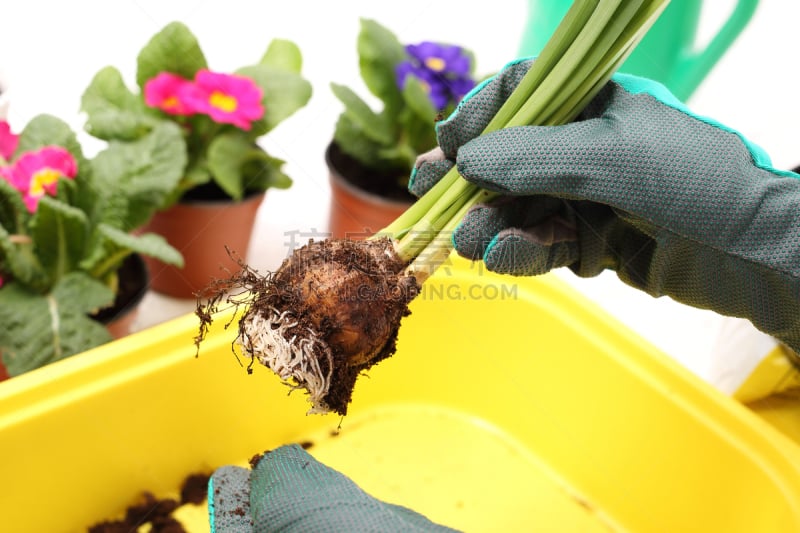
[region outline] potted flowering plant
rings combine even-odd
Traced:
[[[113,318],[134,305],[146,287],[146,271],[139,255],[149,255],[171,264],[181,265],[182,256],[159,235],[129,233],[152,216],[156,205],[173,192],[182,174],[181,132],[175,125],[160,125],[131,145],[114,142],[90,160],[85,158],[75,135],[67,124],[53,116],[39,115],[28,123],[19,136],[12,133],[7,123],[0,121],[0,324],[0,373],[13,376],[98,345],[126,332],[110,328],[100,320]],[[139,286],[129,287],[127,274],[139,274]]]
[[[180,152],[186,156],[182,177],[175,189],[160,205],[148,228],[164,237],[184,254],[186,266],[183,270],[150,261],[153,289],[173,296],[191,297],[219,273],[220,264],[228,259],[225,246],[243,256],[248,250],[251,225],[267,188],[288,188],[293,181],[282,171],[284,161],[271,156],[256,143],[258,139],[307,103],[311,95],[311,84],[301,76],[302,57],[298,47],[288,40],[274,39],[258,62],[238,69],[233,74],[211,71],[196,38],[184,24],[175,21],[162,29],[143,47],[137,58],[136,81],[139,91],[132,91],[125,84],[119,70],[110,66],[99,71],[83,94],[82,109],[87,115],[86,129],[91,135],[108,141],[135,142],[161,124],[176,124],[182,133]]]
[[[407,189],[407,181],[417,156],[436,146],[435,123],[437,118],[450,113],[456,104],[474,85],[474,57],[470,51],[460,46],[431,42],[403,45],[391,31],[374,20],[361,19],[357,45],[361,78],[370,92],[383,106],[375,111],[354,90],[333,82],[330,88],[345,107],[337,120],[333,138],[326,151],[326,159],[330,172],[332,194],[330,228],[334,237],[356,236],[379,230],[402,213],[413,200]]]

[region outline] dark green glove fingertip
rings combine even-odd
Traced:
[[[252,521],[250,513],[250,470],[241,467],[225,466],[216,470],[209,480],[208,489],[208,508],[210,529],[211,533],[252,533]]]

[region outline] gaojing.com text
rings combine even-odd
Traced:
[[[518,285],[501,283],[495,284],[485,284],[479,283],[469,284],[449,283],[445,280],[437,281],[429,280],[419,288],[419,291],[415,299],[453,301],[463,301],[474,300],[479,301],[516,300],[518,296]],[[350,289],[343,299],[347,300],[370,301],[378,301],[388,299],[402,299],[407,300],[407,295],[400,293],[403,289],[395,286],[395,294],[378,293],[375,287],[363,285]]]

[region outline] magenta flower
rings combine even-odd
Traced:
[[[149,106],[157,108],[171,115],[192,115],[196,110],[191,106],[192,99],[191,95],[195,89],[194,84],[189,80],[168,72],[162,72],[145,83],[144,94],[145,103]]]
[[[195,77],[195,89],[189,97],[191,104],[196,111],[208,114],[215,121],[219,123],[232,124],[244,130],[249,130],[253,121],[260,119],[264,114],[264,108],[261,102],[263,94],[261,89],[249,78],[242,76],[218,73],[207,70],[199,70]]]
[[[0,168],[0,175],[8,181],[18,190],[22,193],[25,204],[30,212],[35,212],[40,198],[46,194],[54,195],[60,177],[71,179],[77,175],[77,164],[71,153],[62,147],[56,146],[46,146],[34,152],[26,152],[10,166]]]
[[[11,132],[10,125],[4,120],[0,120],[0,158],[5,159],[6,161],[10,160],[17,148],[19,136]]]

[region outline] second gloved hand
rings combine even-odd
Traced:
[[[654,296],[666,295],[692,306],[752,320],[755,326],[800,351],[800,181],[795,174],[774,169],[766,155],[734,130],[694,115],[659,84],[633,76],[615,75],[574,122],[563,126],[509,128],[484,135],[479,134],[528,69],[528,61],[508,66],[493,80],[469,95],[452,116],[437,126],[441,157],[423,156],[413,174],[409,190],[420,196],[455,163],[464,179],[502,195],[497,201],[473,208],[452,236],[457,251],[464,257],[483,260],[490,270],[519,275],[540,274],[565,265],[581,276],[593,276],[605,269],[614,269],[622,280]]]
[[[266,453],[257,461],[252,470],[235,466],[223,467],[215,471],[210,481],[208,498],[212,533],[265,533],[274,531],[289,532],[350,532],[363,531],[435,533],[453,532],[448,528],[435,524],[423,516],[407,508],[378,500],[367,494],[352,481],[340,473],[320,463],[298,445],[287,445]]]

